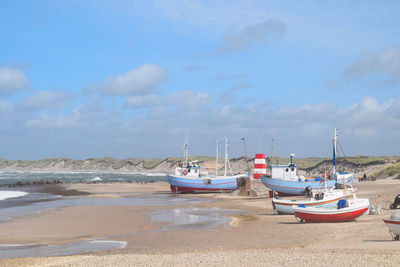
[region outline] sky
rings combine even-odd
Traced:
[[[292,152],[298,157],[330,157],[334,128],[338,128],[339,138],[344,156],[367,155],[400,155],[400,30],[400,1],[340,1],[190,0],[150,1],[118,0],[46,0],[40,1],[16,0],[0,2],[0,158],[30,160],[59,157],[78,159],[105,157],[125,158],[138,157],[161,158],[180,155],[187,135],[191,155],[215,155],[217,139],[220,153],[224,148],[224,137],[228,137],[230,157],[239,157],[245,154],[243,137],[246,143],[248,157],[261,152],[269,155],[287,156]]]

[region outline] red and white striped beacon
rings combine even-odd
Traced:
[[[261,175],[266,175],[266,163],[265,154],[255,154],[255,158],[254,169],[253,178],[256,179],[260,179],[261,177]]]

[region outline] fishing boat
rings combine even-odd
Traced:
[[[391,233],[394,240],[399,240],[400,238],[400,213],[398,212],[393,212],[390,219],[385,219],[383,220],[385,224],[389,229],[390,233]]]
[[[351,221],[357,218],[369,210],[370,202],[368,198],[357,198],[353,193],[353,198],[349,199],[342,199],[337,202],[337,208],[308,207],[303,205],[295,206],[292,207],[295,213],[295,217],[299,218],[300,222],[340,222]]]
[[[188,142],[186,141],[184,148],[184,160],[181,166],[176,168],[174,174],[168,176],[168,180],[172,192],[179,193],[204,192],[229,192],[238,189],[238,179],[249,177],[246,173],[233,175],[228,156],[228,142],[226,137],[225,139],[225,162],[224,175],[218,175],[218,140],[217,143],[216,170],[215,175],[210,175],[206,172],[202,172],[198,161],[192,160],[188,152]],[[229,167],[231,175],[226,174]]]
[[[309,187],[314,190],[318,189],[322,191],[325,187],[325,183],[321,177],[306,177],[297,175],[298,166],[293,163],[294,154],[290,154],[290,163],[286,165],[271,165],[271,176],[261,176],[261,179],[264,185],[268,188],[282,196],[289,195],[302,195],[307,187]],[[336,127],[333,140],[333,164],[329,179],[326,181],[328,190],[329,189],[337,187],[337,183],[341,188],[343,183],[352,184],[354,179],[354,174],[350,173],[336,172],[337,148],[337,131]]]
[[[302,205],[308,207],[314,207],[329,208],[336,207],[339,200],[344,198],[346,194],[343,190],[333,189],[324,189],[324,190],[317,192],[310,197],[305,199],[298,200],[298,199],[294,200],[290,199],[284,199],[278,196],[272,199],[272,203],[274,211],[278,214],[294,214],[293,206],[297,206]]]

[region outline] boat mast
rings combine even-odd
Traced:
[[[219,175],[218,174],[218,140],[216,140],[216,172],[215,176]]]
[[[186,138],[184,146],[184,160],[183,167],[187,167],[188,161],[188,136],[186,136]]]
[[[224,172],[224,176],[228,175],[227,174],[227,170],[228,158],[228,146],[227,137],[225,137],[225,159]]]
[[[337,176],[336,175],[336,166],[337,150],[337,133],[338,131],[336,127],[334,130],[333,147],[333,165],[332,169],[333,175]]]

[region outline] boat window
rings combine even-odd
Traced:
[[[291,171],[294,171],[294,168],[292,166]]]
[[[288,170],[290,169],[286,168],[286,172],[290,171]]]

